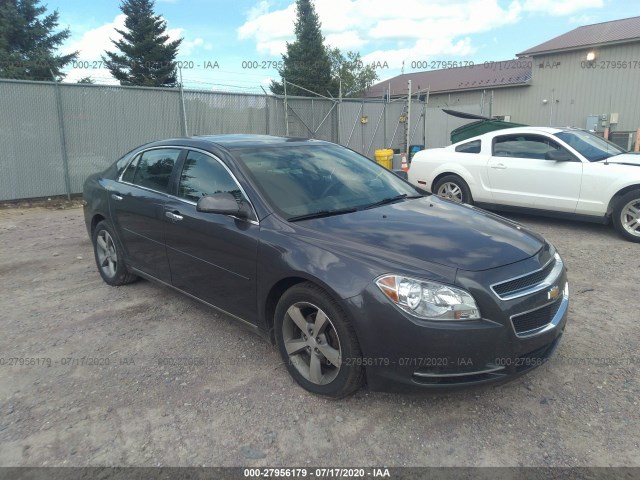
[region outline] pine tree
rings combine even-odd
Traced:
[[[154,0],[123,0],[120,9],[126,16],[125,24],[126,30],[115,29],[122,36],[122,40],[112,41],[120,52],[106,52],[102,58],[112,75],[123,85],[131,85],[155,87],[167,86],[171,87],[177,84],[175,59],[182,39],[169,42],[169,38],[166,33],[167,23],[160,16],[154,14]]]
[[[60,71],[77,56],[77,52],[66,55],[59,55],[55,52],[70,35],[69,28],[55,32],[58,26],[59,17],[58,10],[46,15],[46,6],[39,6],[40,0],[0,0],[0,78],[5,78],[29,80],[53,80],[52,73],[58,80],[66,76]]]
[[[361,95],[378,79],[378,75],[372,65],[366,64],[362,61],[360,53],[349,51],[345,55],[337,48],[328,48],[329,57],[331,61],[332,81],[331,94],[335,96],[339,95],[340,87],[342,90],[342,95],[346,97],[353,97]]]
[[[292,43],[287,43],[287,53],[282,55],[283,61],[283,67],[279,72],[280,76],[288,82],[298,85],[318,94],[326,95],[331,86],[331,64],[321,31],[321,23],[311,0],[296,0],[297,18],[295,24],[295,32],[296,40]],[[273,93],[284,94],[284,80],[279,82],[272,81],[270,88]],[[310,95],[309,92],[291,85],[287,85],[287,94],[296,95]]]

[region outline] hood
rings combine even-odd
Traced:
[[[393,258],[409,265],[415,265],[416,261],[435,263],[449,267],[472,271],[486,270],[520,261],[535,255],[546,244],[542,237],[506,219],[482,210],[448,201],[433,195],[419,199],[406,200],[394,204],[352,213],[297,222],[299,234],[306,235],[302,230],[313,231],[310,236],[331,244],[333,250],[344,248],[370,256],[378,256],[382,258]]]
[[[634,153],[626,153],[618,155],[605,160],[610,164],[619,164],[636,166],[640,166],[640,154]]]

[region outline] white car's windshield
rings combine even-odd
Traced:
[[[578,130],[572,131],[565,131],[554,134],[573,148],[591,162],[598,161],[626,152],[616,145],[598,136],[586,131]]]

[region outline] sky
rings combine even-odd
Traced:
[[[326,43],[342,50],[359,52],[365,62],[375,67],[380,81],[399,74],[432,69],[441,61],[457,61],[465,64],[512,59],[520,52],[580,26],[640,15],[640,0],[314,0]],[[280,79],[275,67],[286,49],[286,42],[294,41],[295,0],[156,0],[155,12],[167,21],[168,33],[172,39],[183,38],[177,59],[182,66],[183,85],[189,89],[262,93],[273,79]],[[69,27],[71,36],[60,50],[66,52],[79,51],[78,61],[66,69],[66,83],[89,76],[98,83],[118,84],[101,65],[101,56],[105,50],[114,50],[111,40],[119,38],[114,28],[124,28],[124,18],[117,0],[98,0],[91,2],[75,0],[42,0],[49,10],[59,10],[61,28]]]

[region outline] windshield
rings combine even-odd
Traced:
[[[422,196],[417,190],[383,167],[352,151],[336,145],[324,144],[265,148],[245,149],[234,151],[236,158],[246,165],[257,185],[268,198],[276,209],[289,220],[319,214],[343,213],[396,201],[409,197]]]
[[[626,152],[616,145],[598,136],[586,131],[578,130],[558,132],[554,135],[559,138],[569,145],[591,162],[598,161]]]

